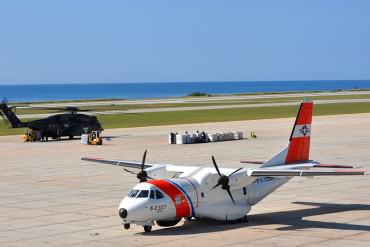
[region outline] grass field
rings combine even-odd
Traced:
[[[98,111],[124,110],[145,109],[163,108],[186,107],[209,106],[224,105],[250,104],[265,103],[292,102],[297,102],[302,101],[304,97],[280,97],[278,98],[264,98],[256,99],[224,100],[216,100],[200,102],[184,103],[167,103],[145,104],[121,105],[115,104],[114,106],[110,105],[100,105],[82,106],[78,108],[82,109],[92,109]],[[321,96],[315,96],[309,98],[315,100],[326,100],[349,99],[370,99],[370,94],[361,94],[359,95],[343,95]],[[16,112],[18,114],[29,114],[52,113],[56,113],[57,111],[51,109],[49,110],[33,108],[27,109],[18,108]]]
[[[148,126],[170,125],[192,123],[219,122],[244,120],[267,119],[293,117],[297,114],[298,106],[274,106],[272,107],[240,108],[228,109],[203,110],[189,111],[158,112],[137,114],[98,115],[98,118],[105,129],[114,128],[141,127]],[[370,113],[370,102],[365,103],[349,103],[327,104],[314,105],[314,116],[361,113]],[[0,124],[0,135],[10,135],[23,133],[23,129],[9,129],[5,123],[1,121]]]

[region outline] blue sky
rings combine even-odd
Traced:
[[[214,81],[305,80],[370,79],[370,1],[351,0],[270,0],[241,1],[231,0],[224,1],[210,0],[195,1],[187,0],[147,0],[118,1],[108,0],[13,0],[0,2],[0,83],[38,83],[109,82]]]

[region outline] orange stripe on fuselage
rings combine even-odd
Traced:
[[[157,187],[169,196],[174,204],[176,209],[176,218],[187,217],[191,215],[191,211],[190,206],[183,192],[176,187],[176,186],[165,180],[148,180],[150,181],[146,181],[146,183],[149,183]]]

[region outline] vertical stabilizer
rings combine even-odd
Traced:
[[[262,167],[265,167],[281,165],[295,163],[304,162],[309,160],[311,127],[313,107],[313,101],[305,101],[301,103],[289,141],[288,146],[275,156],[264,164]]]
[[[285,162],[286,164],[305,161],[309,160],[310,144],[311,125],[312,121],[313,102],[302,102],[296,120],[295,124],[290,137],[287,156]]]

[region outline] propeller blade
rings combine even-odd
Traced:
[[[226,190],[228,193],[234,205],[235,205],[235,202],[232,195],[230,191],[230,188],[227,188]]]
[[[239,168],[233,172],[227,176],[229,177],[242,169],[244,168]]]
[[[136,175],[138,174],[125,168],[122,169],[127,172],[132,174]]]
[[[218,168],[217,164],[213,155],[212,156],[212,161],[215,168],[220,177],[222,176]]]
[[[213,188],[210,189],[212,190],[221,185],[222,184],[217,183]]]
[[[142,164],[141,171],[144,171],[144,167],[146,159],[147,151],[146,149],[143,155]]]

